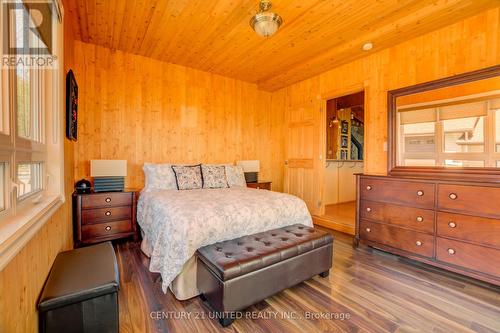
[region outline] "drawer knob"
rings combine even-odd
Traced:
[[[370,228],[366,228],[367,233],[368,232],[371,232],[371,229]]]
[[[454,255],[455,254],[455,250],[451,248],[450,247],[447,251],[450,255]]]
[[[457,199],[458,195],[457,197],[457,194],[453,193],[450,193],[449,196],[450,199],[453,200]]]
[[[366,210],[367,212],[371,212],[373,210],[369,207],[367,207]]]
[[[448,223],[448,226],[451,228],[455,228],[456,227],[456,223],[451,221]]]
[[[416,221],[419,222],[423,222],[423,220],[424,220],[422,216],[417,216]]]
[[[366,186],[366,190],[370,191],[371,189],[372,191],[372,186],[368,185]]]
[[[109,203],[110,201],[111,203],[111,198],[109,197],[108,196],[105,200],[105,202]]]
[[[106,216],[110,216],[111,215],[111,211],[106,211],[105,214]]]
[[[111,230],[111,226],[106,226],[105,229],[106,231],[110,231]]]
[[[423,196],[424,195],[424,191],[420,190],[418,190],[417,193],[418,196]]]
[[[422,242],[420,241],[416,241],[416,245],[418,246],[422,246]]]

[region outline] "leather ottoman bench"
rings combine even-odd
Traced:
[[[197,252],[198,257],[197,272],[197,285],[202,297],[217,314],[221,325],[225,327],[233,322],[235,312],[244,309],[277,293],[319,274],[323,277],[327,277],[332,266],[333,244],[333,237],[329,233],[299,224],[289,226],[221,242],[200,248]]]
[[[63,333],[110,332],[119,332],[118,298],[119,280],[119,273],[114,250],[110,242],[60,253],[56,258],[38,304],[40,333],[52,333],[59,332]]]

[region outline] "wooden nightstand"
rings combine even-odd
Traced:
[[[133,236],[136,242],[138,238],[136,219],[136,206],[138,193],[135,191],[125,191],[123,192],[104,192],[83,194],[73,193],[73,214],[74,232],[75,248],[84,245]]]
[[[251,183],[247,183],[247,187],[259,189],[270,190],[272,189],[272,182],[260,181],[262,182]]]

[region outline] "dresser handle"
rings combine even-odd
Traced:
[[[109,203],[110,201],[111,203],[111,198],[109,197],[108,196],[105,200],[105,202]]]
[[[111,215],[111,211],[106,211],[105,214],[106,216],[110,216]]]
[[[451,221],[448,223],[448,226],[451,228],[455,228],[456,227],[456,223],[455,223]]]
[[[420,241],[416,241],[416,245],[419,246],[423,245],[422,244],[422,242]]]
[[[371,212],[373,210],[369,207],[367,207],[366,210],[367,212]]]
[[[418,190],[417,193],[418,196],[423,196],[424,195],[424,191],[420,190]]]
[[[422,216],[417,216],[416,221],[419,222],[423,222],[423,220],[424,220]]]
[[[451,248],[450,248],[447,250],[448,254],[453,255],[455,254],[455,250]]]
[[[458,195],[457,197],[457,194],[453,193],[450,193],[449,196],[450,199],[453,200],[457,199]]]
[[[372,191],[372,186],[368,185],[366,186],[366,190],[370,191],[371,189]]]
[[[111,226],[106,226],[105,229],[106,231],[110,231],[111,230]]]
[[[367,233],[368,232],[371,232],[371,229],[370,228],[366,228]]]

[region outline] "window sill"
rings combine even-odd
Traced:
[[[50,195],[45,197],[39,202],[35,204],[31,203],[25,207],[14,216],[6,216],[0,223],[0,272],[8,264],[46,223],[52,216],[63,204],[63,198],[59,195]]]

